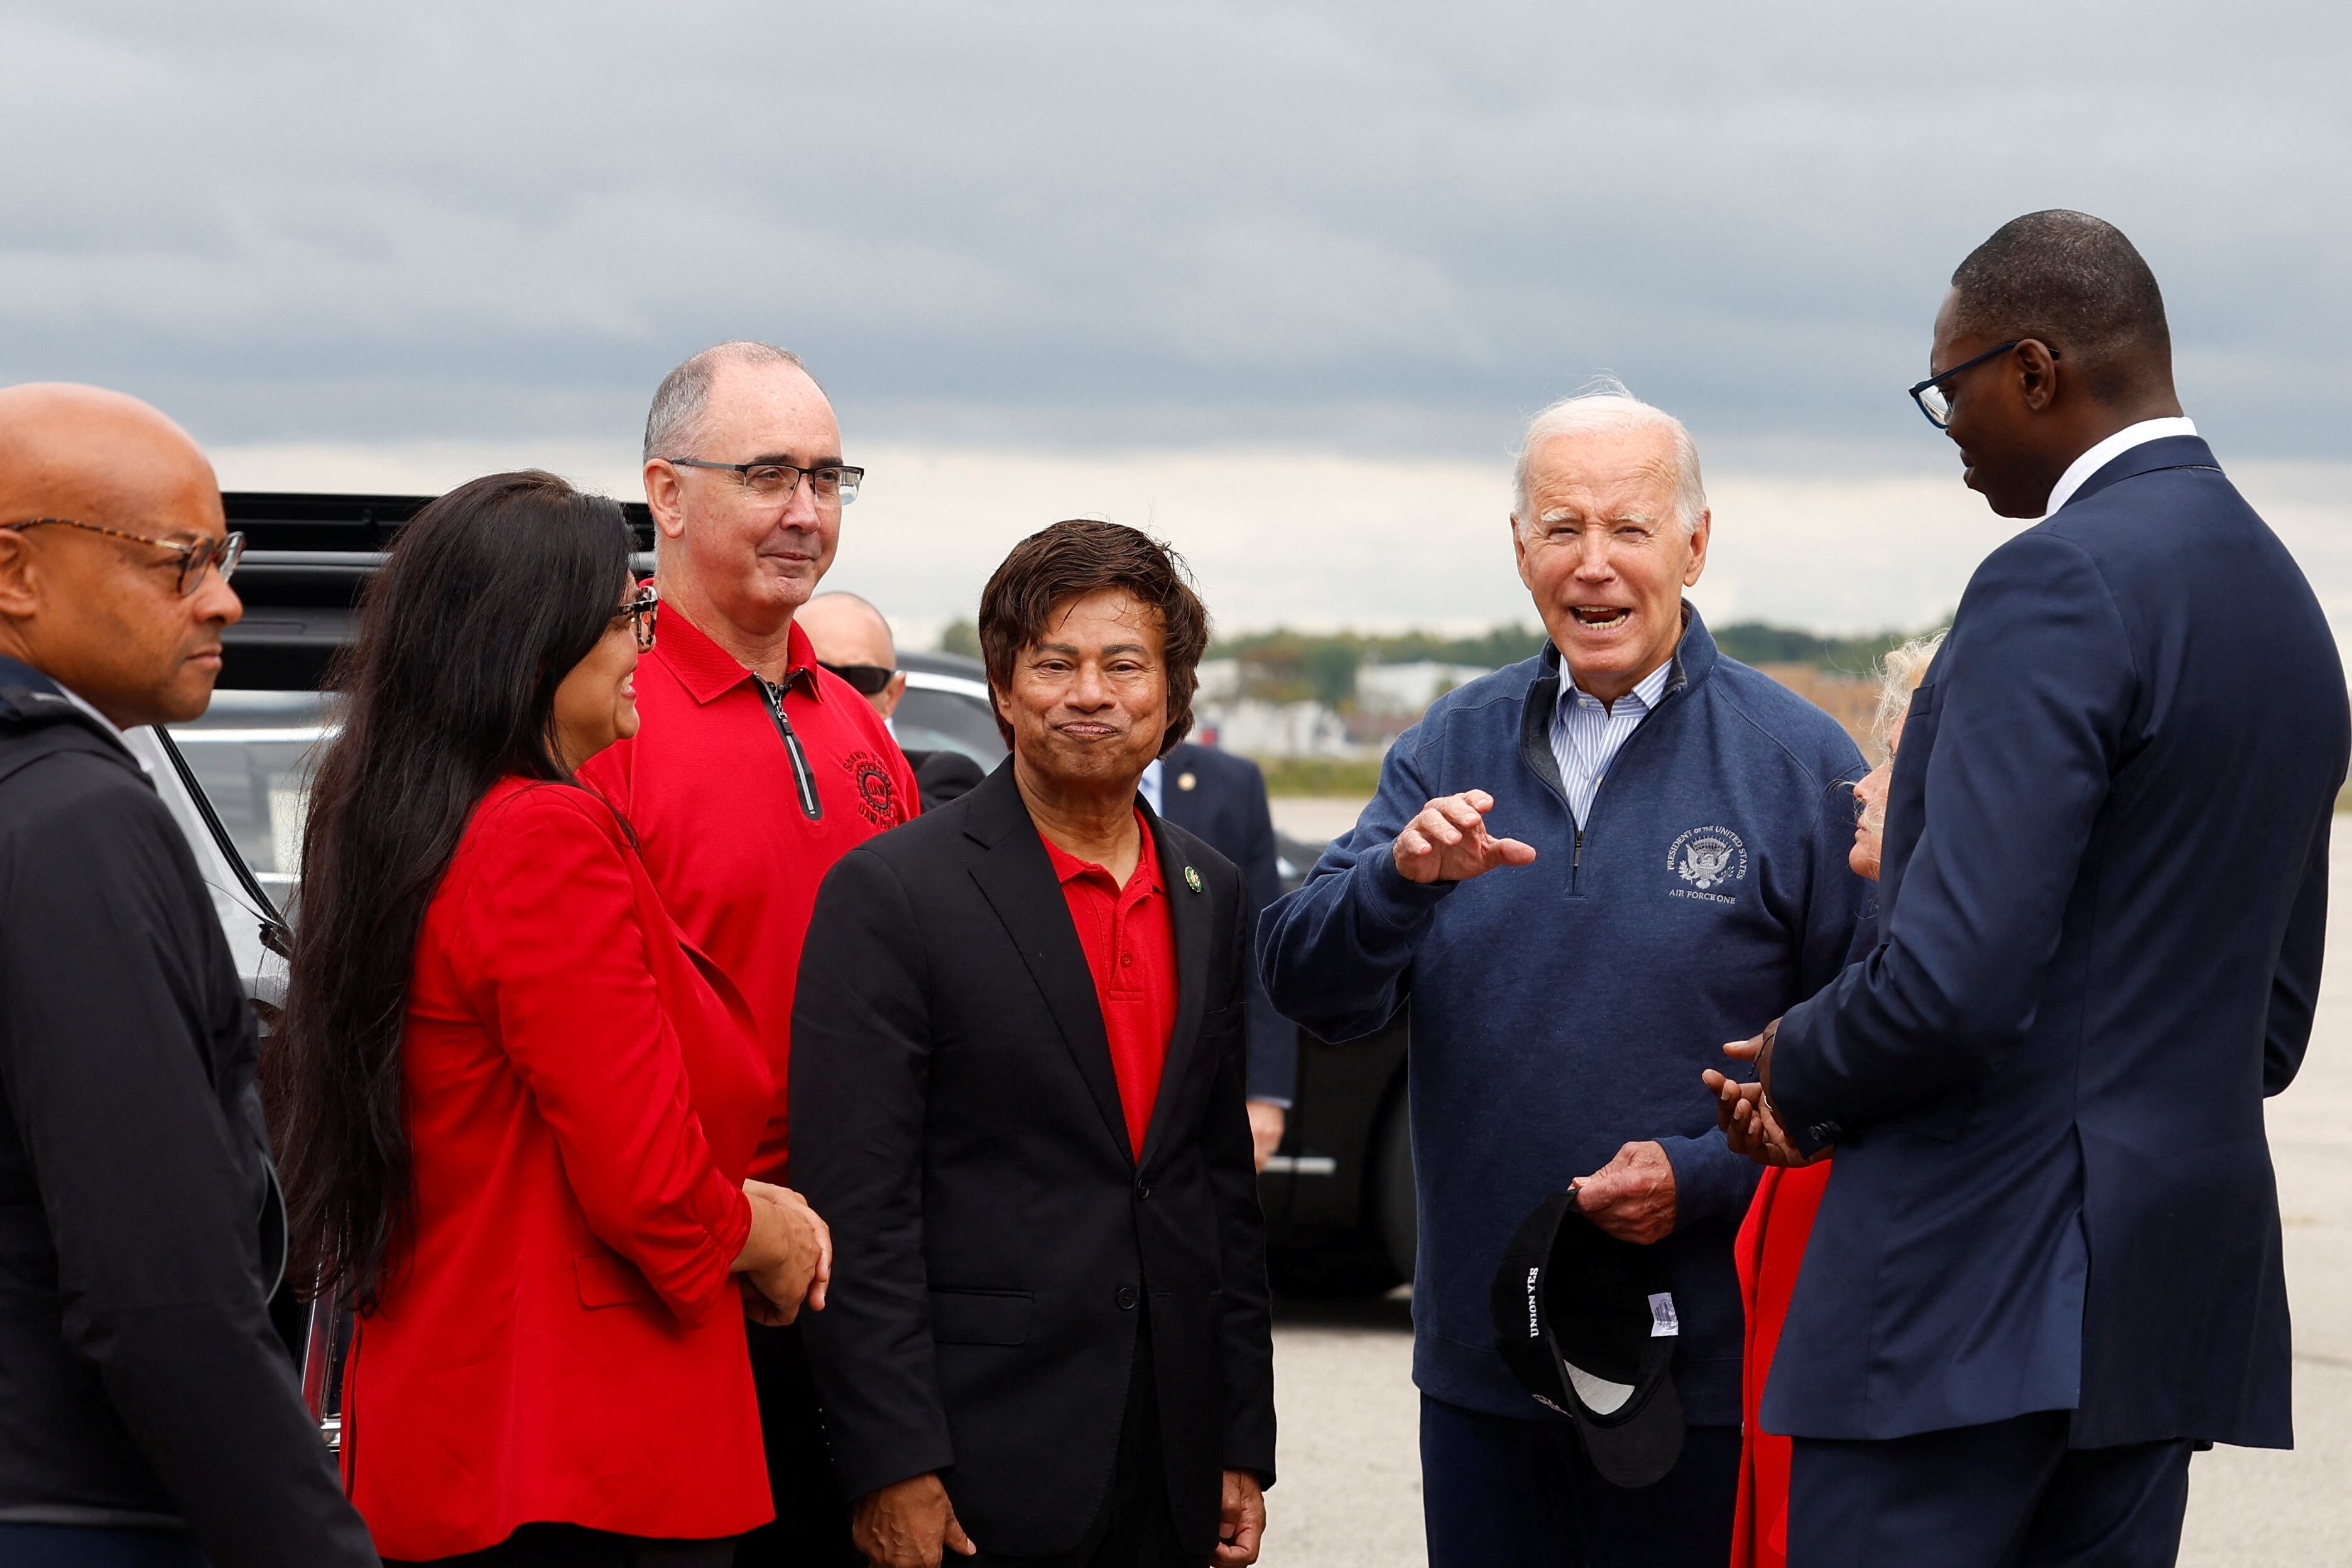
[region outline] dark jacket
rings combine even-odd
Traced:
[[[962,1524],[989,1552],[1025,1557],[1070,1551],[1100,1510],[1111,1479],[1139,1321],[1149,1322],[1170,1497],[1180,1540],[1204,1561],[1214,1542],[1223,1468],[1274,1474],[1275,1443],[1269,1305],[1242,1071],[1245,907],[1237,873],[1215,852],[1170,823],[1152,824],[1175,930],[1181,1000],[1140,1163],[1132,1155],[1094,985],[1063,891],[1006,763],[972,792],[845,855],[821,889],[799,976],[790,1097],[794,1184],[830,1224],[836,1253],[826,1309],[802,1317],[839,1479],[853,1497],[928,1471],[940,1471]]]
[[[0,658],[0,1522],[192,1527],[215,1568],[375,1563],[376,1555],[341,1488],[265,1304],[284,1261],[284,1223],[255,1083],[256,1050],[250,1012],[194,857],[135,759],[33,669]]]
[[[1411,1005],[1410,1107],[1421,1226],[1414,1289],[1415,1382],[1436,1399],[1492,1415],[1543,1417],[1494,1348],[1488,1288],[1509,1237],[1529,1211],[1635,1141],[1659,1141],[1677,1179],[1676,1232],[1658,1243],[1678,1306],[1677,1388],[1693,1424],[1738,1424],[1743,1327],[1731,1241],[1756,1184],[1756,1168],[1727,1149],[1698,1074],[1724,1063],[1722,1043],[1745,1037],[1837,975],[1868,886],[1847,868],[1859,752],[1833,719],[1763,675],[1721,655],[1692,611],[1662,700],[1617,753],[1580,833],[1562,793],[1549,737],[1562,679],[1556,648],[1447,693],[1388,752],[1378,794],[1352,832],[1331,846],[1302,888],[1267,910],[1259,943],[1274,1003],[1329,1039],[1356,1037]],[[1392,839],[1429,799],[1475,788],[1495,796],[1489,826],[1538,849],[1537,862],[1456,883],[1413,885],[1394,868]]]
[[[929,812],[971,791],[986,776],[986,771],[978,761],[961,752],[945,748],[932,751],[908,752],[903,753],[916,778],[921,811]]]
[[[1283,893],[1265,775],[1250,759],[1185,742],[1171,750],[1163,760],[1162,815],[1227,857],[1242,874],[1247,903],[1250,950],[1254,952],[1255,926],[1265,909]],[[1247,1098],[1290,1105],[1297,1089],[1297,1026],[1275,1010],[1254,963],[1248,966]]]
[[[1976,573],[1904,729],[1887,812],[1882,944],[1782,1022],[1774,1048],[1771,1093],[1795,1131],[1838,1150],[1761,1409],[1767,1430],[1822,1437],[1883,1438],[2068,1409],[2080,1447],[2187,1438],[2264,1447],[2290,1443],[2288,1310],[2263,1100],[2293,1079],[2309,1036],[2324,942],[2329,824],[2352,742],[2343,671],[2326,618],[2294,560],[2192,437],[2170,437],[2119,454],[2047,521],[1997,549]]]

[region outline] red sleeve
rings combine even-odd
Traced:
[[[594,1235],[632,1261],[679,1316],[695,1321],[735,1302],[729,1275],[751,1226],[748,1199],[718,1169],[691,1102],[679,1042],[659,1000],[624,848],[598,820],[605,809],[580,792],[551,784],[527,790],[497,806],[470,830],[481,836],[462,900],[453,967],[469,999],[492,1026],[554,1136],[568,1180]]]
[[[896,788],[899,823],[913,820],[921,811],[919,790],[911,767],[908,763],[902,751],[891,737],[892,742],[887,753]]]

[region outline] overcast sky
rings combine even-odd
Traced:
[[[1496,468],[1526,414],[1605,368],[1690,420],[1721,479],[1788,488],[1951,479],[1956,465],[1907,402],[1942,284],[1967,248],[2019,211],[2077,205],[2118,222],[2148,256],[2168,292],[2185,401],[2229,462],[2338,463],[2351,402],[2352,24],[2340,5],[1269,5],[1061,4],[184,5],[0,4],[0,379],[91,379],[149,395],[262,483],[327,454],[611,452],[623,483],[651,385],[683,353],[724,336],[761,336],[801,349],[836,398],[850,445],[1001,472],[1097,473],[1033,500],[1045,513],[1156,505],[1162,470],[1214,529],[1214,488],[1190,467],[1234,451],[1350,464],[1294,524],[1322,552],[1345,550],[1352,497]],[[1412,618],[1370,572],[1306,618]],[[1021,531],[1008,502],[974,496],[980,534]],[[1487,492],[1462,514],[1496,544]],[[1811,618],[1856,619],[1832,592]]]

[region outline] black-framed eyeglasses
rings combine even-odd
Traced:
[[[854,501],[865,473],[862,468],[835,464],[804,468],[773,462],[727,464],[687,458],[670,458],[664,459],[676,466],[736,473],[745,491],[756,499],[770,501],[788,501],[806,476],[813,498],[820,506],[836,506]]]
[[[182,597],[191,594],[209,569],[216,566],[224,582],[232,576],[245,551],[245,536],[240,532],[231,532],[220,537],[205,536],[192,542],[163,539],[63,517],[38,517],[0,524],[0,531],[18,531],[49,525],[64,526],[129,541],[172,552],[178,559],[176,591]]]
[[[614,623],[625,617],[631,621],[635,638],[641,649],[650,649],[655,646],[659,599],[655,589],[647,584],[613,616]]]
[[[1952,397],[1941,384],[1966,371],[2020,347],[2026,340],[2011,340],[1932,376],[1908,388],[1908,393],[1926,418],[1939,430],[1948,428],[1952,414]],[[2047,350],[2053,362],[2061,356],[2055,349]]]
[[[895,668],[865,664],[836,664],[819,660],[821,667],[843,679],[861,695],[869,698],[881,694],[898,672]]]

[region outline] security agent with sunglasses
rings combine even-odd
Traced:
[[[2170,1563],[2177,1552],[2194,1447],[2291,1446],[2289,1317],[2263,1100],[2287,1087],[2305,1056],[2321,973],[2331,812],[2352,748],[2344,672],[2323,610],[2287,550],[2236,491],[2174,395],[2167,317],[2154,274],[2120,231],[2085,214],[2047,210],[2008,223],[1959,265],[1937,317],[1921,406],[1958,447],[1967,480],[2001,517],[2044,518],[1990,553],[1962,596],[1948,639],[1911,703],[1887,799],[1881,936],[1874,951],[1735,1055],[1758,1059],[1761,1082],[1726,1112],[1734,1144],[1774,1163],[1838,1150],[1760,1408],[1765,1430],[1793,1436],[1788,1559],[1793,1563]]]
[[[374,1564],[378,1557],[343,1493],[265,1305],[284,1265],[285,1224],[257,1096],[254,1025],[208,893],[184,838],[120,733],[127,726],[188,721],[205,712],[222,664],[222,633],[242,612],[226,579],[237,558],[210,467],[183,432],[145,404],[92,387],[26,384],[0,394],[0,1560],[12,1564],[267,1565]]]
[[[635,828],[647,871],[690,942],[726,973],[749,1001],[777,1092],[750,1175],[789,1187],[786,1100],[793,1003],[801,951],[820,880],[847,850],[918,814],[916,781],[879,715],[845,682],[823,668],[798,616],[831,564],[863,470],[843,461],[840,428],[826,395],[794,354],[761,342],[726,342],[690,357],[662,380],[647,415],[642,473],[656,532],[660,633],[635,676],[643,731],[592,758],[579,775],[608,796]],[[754,1324],[748,1331],[777,1520],[746,1539],[739,1564],[856,1564],[844,1499],[834,1478],[798,1325]]]
[[[850,683],[888,723],[907,687],[906,672],[897,668],[895,642],[888,623],[873,605],[854,594],[835,590],[814,596],[796,618],[809,637],[822,668]],[[921,807],[927,813],[971,790],[986,775],[978,762],[959,751],[943,749],[904,753],[919,785]]]

